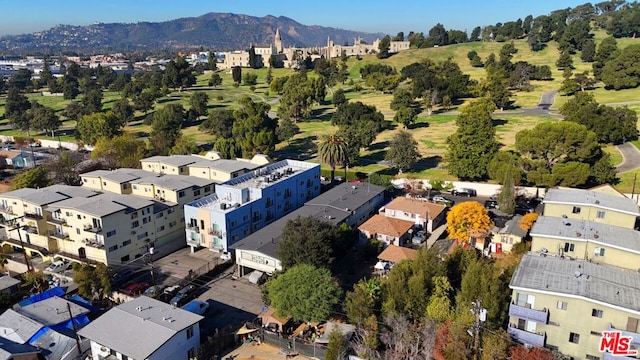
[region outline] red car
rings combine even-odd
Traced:
[[[122,293],[128,295],[133,296],[138,295],[142,293],[151,286],[149,284],[145,282],[140,282],[142,283],[134,283],[129,285],[121,290]]]

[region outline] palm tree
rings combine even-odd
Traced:
[[[318,147],[318,155],[321,161],[331,167],[331,177],[330,175],[331,185],[334,181],[335,169],[337,164],[344,163],[346,159],[346,144],[343,138],[334,133],[329,135],[324,135]]]

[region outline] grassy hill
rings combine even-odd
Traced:
[[[476,42],[425,49],[412,49],[383,60],[378,59],[373,55],[363,56],[360,60],[355,57],[348,59],[349,80],[333,89],[344,88],[348,99],[373,105],[384,114],[386,119],[391,121],[394,113],[389,106],[392,96],[364,87],[358,71],[369,63],[385,63],[399,70],[406,65],[428,58],[438,61],[451,58],[473,79],[479,80],[485,76],[485,68],[473,68],[466,54],[473,49],[484,59],[491,53],[498,54],[504,43],[488,42]],[[408,176],[453,180],[442,161],[446,148],[446,138],[456,130],[455,123],[455,107],[451,113],[419,114],[417,123],[411,126],[409,130],[418,143],[423,158],[413,171],[404,175]],[[210,97],[209,109],[228,107],[233,108],[240,97],[248,95],[256,101],[270,101],[273,111],[277,111],[278,104],[265,81],[267,69],[251,70],[243,68],[243,73],[252,72],[258,74],[258,84],[253,92],[248,86],[232,86],[231,74],[222,71],[223,85],[216,88],[207,87],[208,75],[199,75],[195,86],[182,92],[175,91],[158,100],[156,107],[178,102],[188,109],[189,96],[197,91],[206,91]],[[536,106],[542,93],[560,87],[562,79],[561,72],[554,68],[558,55],[557,46],[553,42],[540,52],[530,52],[525,40],[517,40],[513,43],[518,50],[512,61],[524,60],[537,65],[548,65],[552,69],[554,81],[533,81],[533,92],[514,92],[515,105],[524,108]],[[327,103],[314,108],[312,118],[297,123],[301,130],[291,141],[277,145],[277,151],[285,156],[301,153],[313,153],[315,144],[320,136],[336,129],[330,124],[331,115],[335,110],[329,102],[332,98],[328,93]],[[532,128],[541,122],[558,120],[552,117],[516,114],[516,110],[494,114],[498,139],[505,149],[513,149],[516,134],[519,130]],[[389,141],[400,128],[395,124],[390,124],[389,128],[380,134],[370,148],[362,152],[362,165],[348,170],[365,173],[374,172],[395,175],[395,171],[380,163],[384,158]],[[640,113],[640,89],[612,91],[598,87],[593,92],[598,102],[612,105],[631,102],[628,107]],[[30,98],[53,108],[62,116],[64,108],[71,101],[56,97],[44,97],[38,94],[29,94]],[[142,122],[145,114],[137,113],[137,119],[124,130],[145,138],[150,131],[150,127]],[[198,142],[210,142],[214,140],[210,135],[199,132],[196,125],[182,129],[184,135]],[[578,55],[574,55],[575,72],[590,71],[591,64],[582,62]],[[108,110],[120,95],[112,92],[104,92],[104,108]],[[631,191],[633,175],[622,174],[621,191]],[[619,47],[640,43],[640,39],[618,39]],[[293,72],[288,69],[273,69],[273,77],[285,76]],[[606,149],[612,154],[614,163],[619,163],[622,159],[613,146]],[[553,108],[557,109],[566,101],[566,97],[558,95]],[[607,35],[599,31],[595,36],[596,44]],[[25,136],[15,131],[5,130],[1,134]],[[4,110],[4,99],[0,98],[0,117]],[[65,128],[73,128],[73,121],[65,121]],[[362,90],[356,91],[358,82]]]

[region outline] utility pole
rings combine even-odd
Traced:
[[[473,346],[474,350],[474,360],[481,360],[481,329],[482,323],[486,321],[487,310],[482,307],[481,301],[479,299],[471,303],[473,307],[470,311],[475,315],[474,330],[473,334],[474,340]]]
[[[17,230],[19,241],[27,268],[27,272],[31,272],[34,270],[29,260],[20,231],[22,227],[16,222],[20,219],[25,217],[24,216],[24,215],[12,219],[9,221],[13,224],[11,225],[15,224],[16,227],[13,228],[8,230],[9,231]]]
[[[156,286],[154,270],[153,259],[154,248],[153,246],[149,246],[148,250],[149,256],[149,260],[151,268],[151,272],[152,286]]]
[[[71,307],[69,302],[67,302],[67,306],[71,322],[78,350],[78,352],[81,356],[82,353],[81,346],[77,332],[76,326],[74,322],[73,313],[72,315]]]

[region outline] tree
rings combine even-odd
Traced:
[[[508,358],[515,360],[554,360],[555,358],[549,350],[547,349],[536,347],[529,349],[523,346],[515,345],[510,348],[509,355],[511,356]]]
[[[493,224],[486,208],[480,203],[473,201],[469,201],[460,203],[452,207],[450,211],[447,214],[447,230],[449,234],[449,237],[457,240],[461,242],[469,242],[470,238],[470,232],[488,233],[493,226]]]
[[[11,189],[14,190],[24,188],[42,188],[50,185],[51,183],[47,170],[43,167],[37,167],[25,171],[14,178]]]
[[[399,314],[387,314],[384,319],[384,324],[380,336],[380,340],[384,346],[384,350],[380,358],[385,359],[431,359],[434,349],[435,331],[433,323],[427,319],[413,323],[403,315]]]
[[[407,170],[420,158],[420,154],[418,150],[418,144],[409,132],[401,130],[392,138],[389,149],[384,158],[393,166],[399,169],[400,173]]]
[[[608,61],[617,57],[619,52],[617,45],[617,40],[613,37],[607,37],[601,41],[598,47],[594,56],[594,61],[592,65],[594,77],[599,80],[601,79],[600,77],[603,68]]]
[[[435,288],[433,293],[429,299],[429,302],[426,309],[427,316],[437,322],[442,322],[451,318],[453,314],[453,306],[451,298],[453,289],[447,277],[445,276],[434,277],[433,281]]]
[[[367,147],[371,144],[379,132],[381,132],[385,124],[383,115],[373,106],[366,105],[361,102],[347,102],[339,107],[332,116],[332,124],[339,126],[338,134],[344,141],[346,145],[346,159],[348,164],[355,164],[359,157],[360,149]]]
[[[455,133],[447,139],[449,150],[447,154],[447,158],[449,166],[449,173],[464,179],[483,179],[487,177],[487,168],[492,158],[498,150],[499,145],[496,140],[491,115],[495,108],[492,102],[486,99],[481,99],[472,102],[464,106],[456,121],[458,128]]]
[[[209,100],[209,97],[207,93],[200,91],[194,92],[191,96],[189,100],[190,108],[198,119],[201,116],[208,116],[208,109],[207,104]]]
[[[8,85],[9,88],[15,88],[20,91],[24,91],[26,88],[32,84],[31,79],[32,73],[30,69],[24,68],[18,68],[18,70],[9,78]]]
[[[279,122],[279,126],[276,130],[277,137],[279,142],[285,141],[289,142],[290,139],[298,133],[300,129],[294,122],[289,119],[284,119]]]
[[[506,173],[504,175],[504,179],[502,182],[502,187],[497,197],[497,200],[500,211],[507,214],[511,214],[515,211],[516,201],[516,192],[514,186],[514,178],[511,172],[514,167],[507,167]]]
[[[180,137],[182,124],[184,115],[184,111],[182,105],[174,104],[170,104],[154,112],[151,124],[152,131],[151,132],[150,141],[154,149],[161,154],[166,154],[175,144],[176,140]]]
[[[272,67],[269,67],[267,70],[267,71],[265,78],[265,82],[268,84],[266,85],[270,85],[270,84],[273,79]]]
[[[82,141],[87,144],[94,145],[99,138],[104,137],[111,138],[119,134],[124,126],[123,120],[118,118],[113,112],[109,111],[105,113],[95,113],[83,116],[78,123],[77,130]]]
[[[582,47],[581,54],[581,60],[584,62],[593,62],[595,57],[596,50],[596,46],[594,41],[591,39],[587,39],[584,43]]]
[[[175,145],[171,148],[170,155],[187,155],[196,154],[200,152],[200,147],[196,144],[195,140],[181,136],[176,141]]]
[[[521,153],[526,170],[528,182],[537,186],[580,186],[586,183],[590,175],[589,164],[594,163],[602,150],[598,144],[596,134],[588,130],[585,126],[569,121],[561,122],[547,122],[539,124],[532,129],[522,130],[516,134],[516,149]]]
[[[282,239],[278,245],[278,254],[282,263],[282,267],[286,269],[299,264],[309,264],[319,268],[329,268],[333,262],[333,247],[338,245],[340,238],[340,233],[337,227],[330,223],[311,217],[298,217],[288,221],[282,232]]]
[[[369,319],[376,314],[380,307],[380,298],[381,292],[380,281],[376,278],[370,279],[363,279],[354,285],[353,291],[347,293],[345,298],[344,309],[350,323],[360,327],[364,326]]]
[[[248,97],[243,97],[238,101],[239,107],[234,112],[235,121],[233,125],[232,134],[235,140],[236,147],[240,149],[243,157],[249,158],[256,154],[268,154],[275,150],[275,145],[277,141],[276,131],[278,126],[278,121],[269,117],[268,113],[270,109],[270,105],[263,102],[255,102]]]
[[[480,26],[476,26],[472,31],[469,39],[471,42],[480,41],[480,39],[481,31],[482,31]]]
[[[250,68],[255,69],[259,69],[261,66],[261,58],[256,54],[254,46],[251,46],[248,51],[248,63]]]
[[[208,70],[214,71],[217,70],[217,60],[214,53],[211,51],[209,54],[207,61],[207,66]]]
[[[213,150],[218,152],[222,158],[227,159],[233,159],[237,157],[241,156],[241,151],[236,144],[233,138],[225,138],[221,137],[216,139],[215,144],[214,142]]]
[[[602,68],[600,75],[600,79],[604,82],[606,88],[618,90],[623,89],[640,87],[640,74],[637,73],[640,71],[640,64],[636,63],[640,60],[640,44],[626,46],[618,56],[606,62]]]
[[[411,91],[407,89],[401,88],[403,89],[397,89],[394,94],[393,98],[390,104],[390,108],[395,111],[399,110],[400,108],[407,107],[411,108],[415,106],[414,97]]]
[[[61,183],[72,186],[78,186],[82,185],[82,181],[76,169],[76,165],[83,161],[83,156],[80,152],[61,151],[57,157],[46,164],[47,170],[52,177],[54,183]]]
[[[140,160],[144,157],[146,146],[144,141],[136,138],[131,134],[124,134],[111,138],[103,137],[98,139],[91,154],[92,159],[102,159],[110,169],[121,168],[138,168],[140,165]]]
[[[338,327],[334,327],[329,334],[328,339],[328,343],[327,348],[325,354],[325,359],[330,360],[340,360],[344,359],[347,353],[347,342],[345,336],[342,332]]]
[[[280,106],[278,110],[278,117],[285,119],[292,119],[295,124],[299,118],[309,116],[313,98],[313,93],[308,81],[306,73],[302,72],[288,77],[287,81],[284,83],[280,100]]]
[[[103,94],[101,89],[91,89],[87,91],[82,99],[82,103],[87,113],[94,113],[102,111],[102,104]]]
[[[240,84],[242,79],[242,68],[239,66],[234,66],[236,67],[232,67],[232,78],[235,84]]]
[[[222,77],[217,73],[212,73],[210,78],[208,82],[208,85],[215,88],[220,85],[222,84]]]
[[[95,266],[86,264],[73,263],[74,277],[74,281],[78,286],[78,292],[80,296],[89,299],[93,298],[95,293],[99,293],[104,295],[108,294],[111,289],[111,278],[107,266],[100,263]]]
[[[257,83],[257,74],[249,72],[243,75],[243,84],[249,86],[258,84]]]
[[[233,110],[227,109],[214,109],[209,115],[207,119],[203,121],[199,127],[199,131],[205,132],[213,135],[217,138],[226,138],[232,140],[233,134],[233,125],[235,121]]]
[[[333,279],[329,270],[325,268],[318,268],[308,264],[300,264],[290,268],[283,273],[267,282],[266,287],[271,305],[276,308],[278,314],[291,317],[297,321],[317,321],[328,319],[334,307],[339,304],[342,292],[337,282]]]
[[[510,178],[513,180],[513,185],[520,185],[522,181],[523,171],[521,167],[521,159],[519,155],[511,151],[498,151],[489,164],[488,169],[489,178],[496,181],[501,184],[504,184],[505,179]]]
[[[406,107],[402,107],[397,110],[394,116],[394,121],[402,124],[405,130],[409,127],[408,126],[415,122],[417,116],[416,111],[412,108]]]
[[[31,108],[31,104],[29,100],[25,95],[21,94],[17,88],[10,88],[7,95],[5,106],[5,116],[10,122],[13,128],[17,130],[27,131],[31,128],[30,124],[31,120],[27,112]]]
[[[34,129],[40,130],[46,133],[51,133],[52,138],[54,136],[54,132],[61,126],[62,122],[55,112],[55,110],[49,107],[33,104],[30,113],[31,120],[30,125],[33,130]]]
[[[487,70],[487,79],[481,81],[476,91],[478,96],[485,97],[491,101],[498,109],[503,109],[509,105],[511,93],[508,89],[509,79],[509,73],[503,68],[492,66],[486,66]]]
[[[128,99],[124,98],[119,98],[114,104],[111,110],[116,117],[120,120],[120,122],[126,125],[134,119],[134,110],[130,103]]]
[[[508,359],[508,349],[512,342],[510,338],[508,333],[503,329],[496,329],[495,331],[489,332],[484,332],[482,342],[482,355],[481,359],[485,360]]]
[[[328,165],[331,169],[331,174],[330,179],[332,185],[334,182],[335,169],[338,164],[343,164],[347,158],[346,150],[347,152],[347,145],[344,141],[337,133],[323,136],[318,147],[318,154],[320,161]]]
[[[445,28],[442,24],[438,23],[429,30],[429,38],[432,42],[433,45],[443,46],[449,44],[448,34]]]
[[[532,213],[528,213],[524,215],[521,219],[519,223],[519,227],[523,230],[528,232],[532,227],[535,222],[538,218],[538,214],[534,212]]]
[[[196,79],[193,73],[193,69],[189,63],[182,57],[178,57],[177,61],[172,60],[167,63],[165,72],[162,79],[163,85],[167,86],[167,87],[181,90],[185,87],[195,84]]]
[[[347,102],[347,100],[343,89],[337,89],[334,93],[332,97],[332,102],[335,107],[338,107],[343,104]]]
[[[557,69],[561,70],[566,69],[573,69],[573,61],[569,52],[565,51],[566,52],[562,52],[556,62],[556,65]]]
[[[391,39],[390,39],[389,35],[387,35],[381,39],[378,45],[378,51],[377,55],[376,55],[378,59],[385,59],[389,57],[390,56],[389,52]]]

